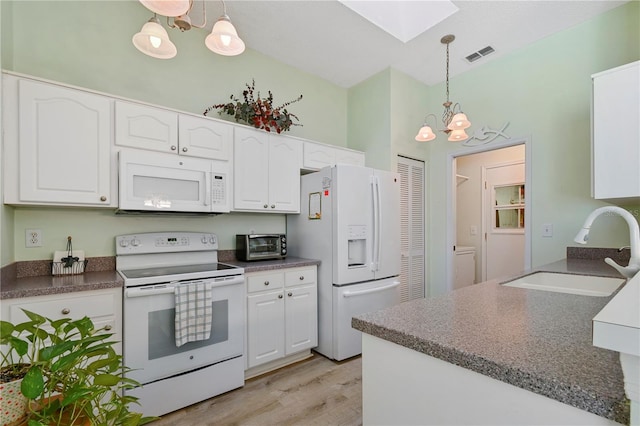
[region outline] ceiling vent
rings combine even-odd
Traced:
[[[482,58],[483,57],[495,52],[495,49],[490,46],[486,46],[488,47],[483,48],[478,51],[471,54],[465,57],[466,60],[471,63],[476,61]]]

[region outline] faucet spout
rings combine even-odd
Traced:
[[[606,206],[594,210],[586,219],[582,229],[577,234],[574,241],[581,244],[586,244],[593,221],[599,216],[604,213],[613,213],[618,215],[625,219],[628,225],[630,234],[630,247],[631,255],[628,266],[624,267],[618,264],[610,258],[605,259],[605,262],[616,269],[625,277],[630,278],[640,271],[640,228],[637,221],[628,211],[616,206]]]

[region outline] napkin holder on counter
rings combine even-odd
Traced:
[[[51,263],[52,275],[56,276],[61,275],[75,275],[84,274],[88,261],[85,257],[84,250],[75,250],[71,253],[64,251],[55,251],[52,264]]]

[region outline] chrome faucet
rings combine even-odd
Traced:
[[[630,247],[631,255],[628,266],[624,267],[618,264],[610,258],[606,258],[605,262],[616,269],[624,276],[631,279],[640,269],[640,229],[637,221],[628,211],[616,206],[606,206],[594,210],[587,218],[582,228],[575,237],[574,241],[581,244],[586,244],[589,234],[591,226],[596,217],[604,213],[614,213],[625,219],[628,225],[630,234]]]

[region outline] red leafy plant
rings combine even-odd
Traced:
[[[236,122],[241,121],[260,129],[270,132],[273,130],[278,133],[289,130],[291,126],[302,126],[302,124],[294,123],[293,120],[299,121],[298,117],[294,114],[288,111],[286,107],[301,100],[303,96],[301,95],[294,100],[284,103],[277,107],[273,107],[273,94],[269,90],[267,98],[260,98],[260,92],[255,92],[255,80],[252,80],[251,85],[246,84],[247,89],[242,92],[244,102],[232,95],[230,96],[231,102],[224,104],[218,104],[208,107],[204,112],[205,116],[215,109],[220,109],[219,114],[225,113],[234,117]],[[256,94],[254,98],[254,91]]]

